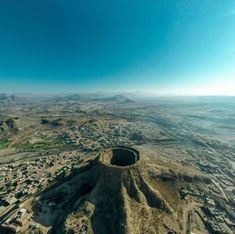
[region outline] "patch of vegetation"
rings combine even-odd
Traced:
[[[38,142],[33,144],[28,142],[27,143],[17,144],[14,145],[18,151],[19,152],[36,152],[46,150],[62,150],[74,148],[74,146],[63,141],[59,139],[52,138],[50,139],[45,139],[44,141]]]
[[[52,120],[44,119],[45,118],[41,119],[41,124],[44,125],[49,125],[53,127],[58,127],[63,125],[63,121],[62,118],[60,118]]]
[[[4,138],[2,139],[0,139],[0,150],[3,149],[7,148],[9,146],[9,142],[8,139]]]
[[[49,124],[49,121],[46,119],[42,119],[41,122],[42,126],[43,125]]]

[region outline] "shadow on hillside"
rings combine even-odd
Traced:
[[[64,222],[70,213],[73,212],[75,202],[80,198],[91,192],[93,187],[89,182],[84,175],[87,170],[92,167],[96,160],[90,160],[87,164],[79,168],[73,169],[70,174],[66,176],[64,173],[62,173],[54,179],[53,184],[42,191],[37,195],[38,199],[33,203],[33,215],[32,219],[36,222],[46,227],[52,227],[49,233],[63,233]],[[75,183],[78,186],[74,186]]]

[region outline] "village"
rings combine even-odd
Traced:
[[[76,152],[67,152],[56,155],[43,155],[33,160],[16,163],[11,163],[0,167],[1,173],[0,213],[1,226],[14,232],[18,232],[23,230],[30,225],[33,229],[36,225],[32,220],[32,210],[27,210],[27,201],[31,199],[53,183],[54,179],[62,178],[70,173],[74,165],[79,159],[79,154]]]

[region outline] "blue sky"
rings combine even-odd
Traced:
[[[157,94],[202,94],[235,95],[235,0],[230,0],[168,0],[120,0],[116,1],[108,0],[42,0],[38,1],[26,0],[17,1],[13,0],[0,1],[0,92],[21,92],[42,93],[112,91],[139,91]]]

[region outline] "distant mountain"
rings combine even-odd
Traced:
[[[112,96],[109,95],[105,93],[104,94],[100,93],[93,93],[87,94],[89,93],[79,94],[75,94],[47,95],[28,95],[30,94],[22,95],[0,93],[0,105],[6,105],[4,106],[13,105],[22,105],[35,103],[42,102],[78,102],[82,101],[83,102],[89,101],[98,102],[112,103],[123,104],[128,103],[132,103],[136,102],[132,99],[123,95],[119,94]]]
[[[79,101],[83,99],[81,96],[82,95],[76,94],[73,94],[69,95],[62,95],[54,96],[48,99],[50,100],[59,102],[62,101],[66,102],[71,101]]]
[[[14,95],[3,94],[5,93],[1,94],[0,95],[0,105],[8,105],[17,104],[21,104],[27,101],[27,99],[23,97],[21,97]]]
[[[92,101],[104,102],[113,103],[123,104],[126,103],[132,103],[136,102],[122,95],[115,95],[115,96],[100,98],[93,98]]]
[[[48,100],[53,101],[60,102],[60,101],[64,102],[77,101],[86,101],[99,102],[124,104],[125,103],[134,103],[134,101],[128,98],[123,95],[108,96],[99,94],[71,94],[69,95],[60,95],[49,98]]]
[[[10,94],[0,93],[0,105],[10,106],[15,105],[20,105],[31,104],[37,102],[44,101],[42,100],[47,100],[47,97],[32,95],[25,95],[25,96],[21,94]]]

